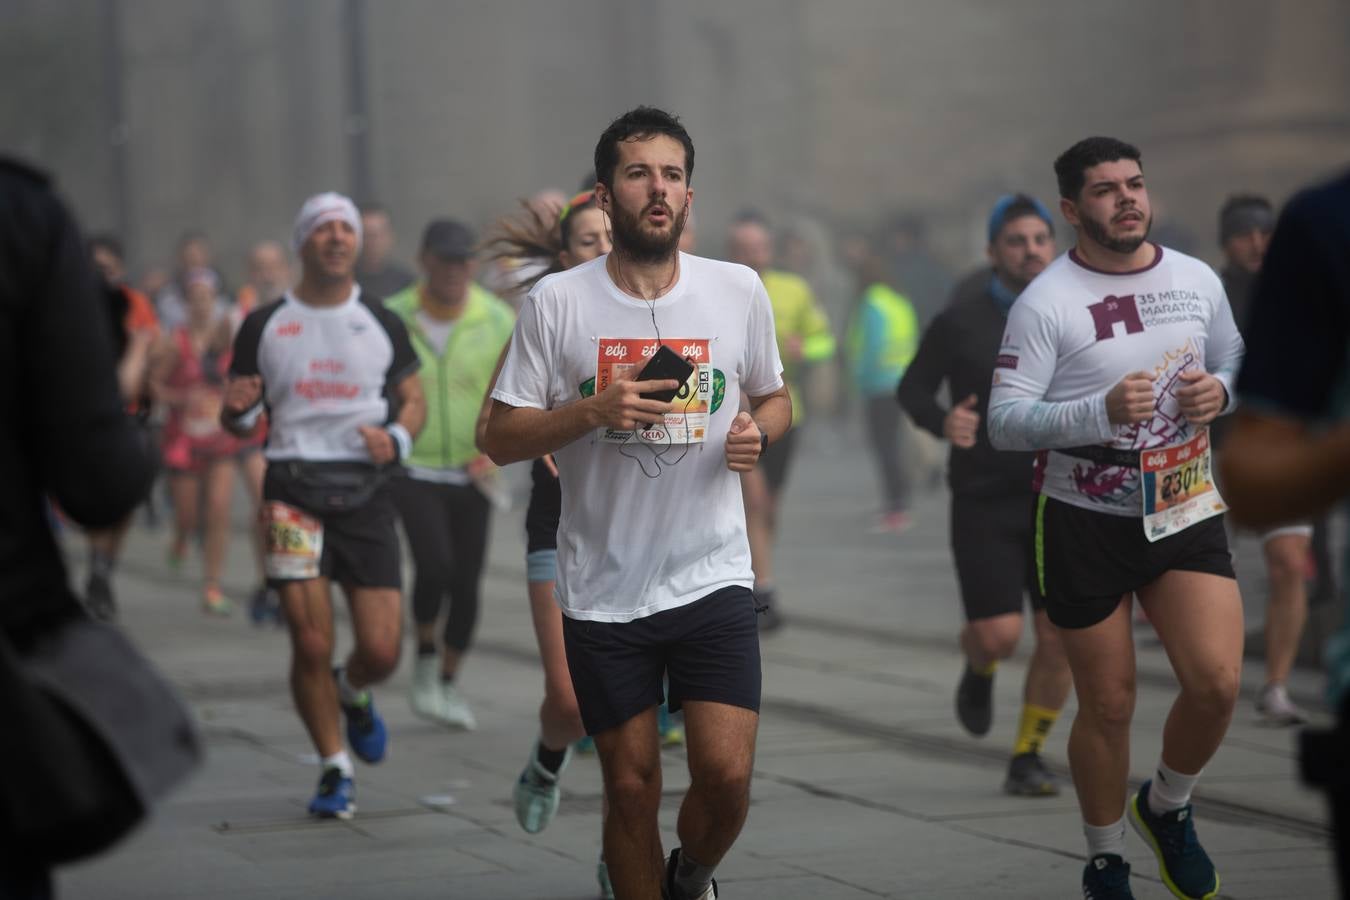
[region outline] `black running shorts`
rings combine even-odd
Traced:
[[[717,591],[690,604],[622,624],[564,618],[564,639],[571,677],[586,732],[593,735],[618,726],[664,700],[663,679],[669,679],[669,708],[675,712],[686,700],[715,702],[759,711],[761,688],[761,668],[754,596],[748,588],[736,586]]]
[[[998,497],[952,497],[950,528],[951,546],[967,622],[1023,611],[1025,591],[1035,612],[1044,606],[1035,577],[1034,534],[1035,495],[1022,493]]]
[[[284,466],[268,464],[263,487],[263,500],[286,503],[320,520],[323,527],[323,540],[319,566],[320,575],[345,586],[401,589],[401,555],[396,526],[397,518],[390,482],[385,482],[365,504],[354,510],[337,513],[318,514],[304,507]],[[268,577],[269,586],[278,587],[290,579]]]
[[[552,473],[542,459],[535,459],[532,465],[531,474],[532,486],[525,518],[527,541],[527,553],[557,548],[557,534],[561,513],[561,490],[559,478]]]
[[[1123,596],[1149,585],[1169,571],[1191,571],[1235,578],[1222,515],[1211,518],[1151,544],[1145,536],[1141,518],[1097,513],[1041,495],[1038,499],[1035,540],[1038,577],[1043,588],[1048,616],[1055,625],[1065,628],[1086,628],[1101,622],[1113,612]]]

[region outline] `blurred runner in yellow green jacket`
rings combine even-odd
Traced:
[[[811,365],[830,360],[836,352],[836,342],[825,315],[807,282],[798,275],[770,268],[774,257],[773,238],[765,218],[756,212],[743,212],[734,219],[728,238],[728,259],[754,269],[763,281],[773,309],[778,347],[794,409],[794,427],[765,451],[757,468],[742,476],[749,539],[756,582],[755,596],[768,610],[760,617],[761,629],[770,630],[782,624],[782,616],[774,598],[772,565],[779,499],[784,486],[802,418],[802,380]]]
[[[847,350],[852,378],[860,396],[862,412],[871,448],[882,482],[885,501],[875,530],[896,533],[906,530],[910,523],[908,513],[910,483],[903,457],[902,441],[908,448],[913,442],[901,440],[907,433],[901,410],[894,398],[897,386],[916,353],[919,341],[918,317],[910,300],[893,287],[879,252],[874,248],[858,267],[861,294],[850,323],[847,338]]]
[[[413,613],[416,626],[417,653],[409,699],[415,714],[442,724],[471,731],[477,723],[455,678],[477,625],[480,603],[480,584],[486,555],[495,468],[475,447],[475,424],[499,355],[510,338],[516,316],[508,305],[477,283],[476,235],[466,224],[450,219],[436,219],[425,228],[419,260],[423,278],[385,301],[386,308],[402,318],[421,363],[419,372],[427,402],[427,421],[404,462],[408,477],[395,480],[394,496],[414,560]],[[444,611],[444,624],[438,639],[438,623]]]

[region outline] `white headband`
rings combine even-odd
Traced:
[[[363,235],[360,215],[354,203],[346,196],[333,192],[326,192],[309,197],[301,207],[293,226],[292,249],[297,252],[315,230],[329,221],[338,220],[346,222],[355,232],[359,251]]]

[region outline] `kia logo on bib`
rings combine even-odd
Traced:
[[[1097,342],[1116,337],[1114,326],[1118,323],[1124,323],[1126,335],[1144,332],[1144,326],[1140,318],[1134,294],[1118,296],[1107,295],[1101,302],[1087,306],[1094,320]]]

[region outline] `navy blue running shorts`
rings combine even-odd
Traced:
[[[684,701],[708,701],[759,711],[761,692],[761,663],[754,597],[748,587],[734,586],[717,591],[691,603],[629,622],[613,623],[564,618],[564,640],[571,676],[585,730],[592,736],[618,726],[664,700],[663,679],[669,682],[669,709],[676,712]]]

